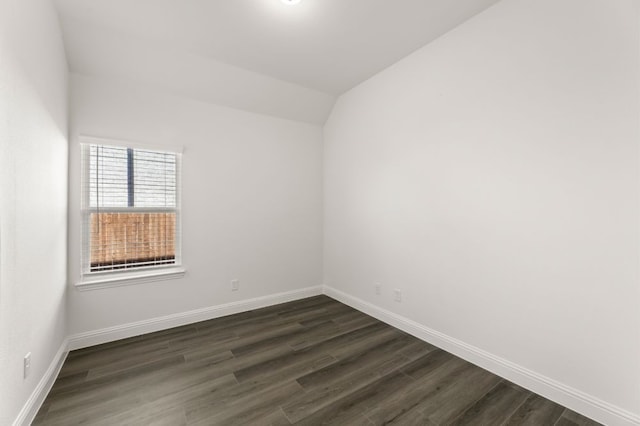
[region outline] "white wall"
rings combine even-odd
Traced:
[[[254,114],[144,89],[134,84],[72,75],[70,159],[70,243],[69,272],[71,281],[76,282],[80,276],[79,163],[78,135],[87,135],[134,141],[165,147],[183,146],[183,256],[188,275],[181,279],[81,292],[72,287],[69,292],[70,334],[74,335],[199,309],[320,285],[322,281],[321,262],[322,242],[322,130],[319,126]],[[240,279],[240,292],[230,292],[230,279]]]
[[[67,246],[67,68],[57,17],[48,1],[1,0],[0,5],[0,424],[7,425],[14,421],[54,359],[65,338],[65,297]],[[23,355],[32,352],[31,374],[23,380]]]
[[[640,380],[639,187],[639,3],[632,0],[505,0],[340,97],[325,127],[325,211],[324,278],[327,285],[513,363],[630,413],[640,414]],[[402,289],[403,302],[393,302],[392,288]],[[384,286],[381,297],[373,293],[376,280]]]
[[[335,100],[336,96],[301,86],[242,68],[217,61],[209,56],[204,56],[171,47],[171,43],[155,43],[146,38],[138,38],[128,32],[122,33],[108,29],[98,23],[91,23],[65,16],[65,9],[62,5],[62,22],[70,70],[75,73],[109,79],[126,79],[148,87],[160,88],[175,95],[257,113],[321,125],[326,121]],[[190,7],[183,2],[178,2],[175,7],[186,9]],[[127,11],[132,7],[127,3]]]

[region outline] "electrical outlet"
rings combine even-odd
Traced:
[[[240,287],[240,284],[239,279],[235,279],[231,280],[231,290],[234,291],[238,291]]]
[[[29,352],[24,356],[23,363],[23,377],[26,379],[28,376],[30,371],[31,363],[31,353]]]
[[[397,302],[401,302],[402,300],[402,294],[401,290],[397,289],[394,289],[394,300]]]
[[[376,283],[375,286],[375,293],[376,295],[380,295],[381,293],[381,287],[380,283]]]

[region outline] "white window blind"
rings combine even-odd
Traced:
[[[179,179],[180,155],[176,153],[94,144],[82,144],[83,166],[83,272],[107,272],[129,270],[136,268],[154,268],[180,264]]]

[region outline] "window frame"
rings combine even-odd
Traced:
[[[80,281],[75,284],[79,290],[86,290],[104,288],[179,278],[185,275],[186,271],[183,265],[182,250],[182,225],[181,221],[182,211],[182,149],[171,149],[135,142],[109,139],[86,136],[79,136],[80,162],[80,205],[80,235],[81,239],[80,252]],[[90,145],[98,145],[141,150],[175,155],[176,163],[176,207],[90,207],[90,160]],[[90,264],[90,222],[91,214],[98,211],[103,212],[154,213],[175,213],[175,260],[174,264],[144,266],[103,271],[90,271]]]

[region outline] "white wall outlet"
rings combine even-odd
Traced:
[[[376,295],[380,295],[381,293],[381,287],[380,283],[375,283],[375,293]]]
[[[234,291],[238,291],[240,287],[240,284],[239,279],[235,279],[231,280],[231,290]]]
[[[402,300],[402,294],[401,290],[397,289],[394,289],[394,300],[397,302],[401,302]]]
[[[31,353],[29,352],[24,356],[23,363],[23,377],[26,379],[28,376],[30,371],[31,363]]]

